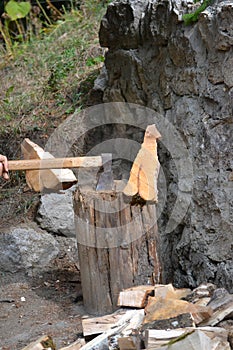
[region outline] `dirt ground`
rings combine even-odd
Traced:
[[[81,318],[85,313],[82,302],[80,278],[79,272],[76,265],[67,258],[66,254],[59,254],[58,258],[54,260],[51,266],[40,274],[29,278],[24,272],[12,274],[0,272],[0,350],[20,350],[43,335],[50,335],[56,345],[57,350],[75,341],[82,336]]]

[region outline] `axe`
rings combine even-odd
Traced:
[[[111,154],[103,154],[100,156],[91,156],[59,158],[54,158],[49,152],[45,152],[42,148],[33,142],[26,138],[21,145],[22,154],[25,159],[21,160],[8,160],[8,167],[10,171],[17,170],[26,170],[26,180],[29,187],[38,192],[46,188],[55,189],[61,182],[64,189],[68,188],[78,181],[70,168],[81,168],[102,167],[103,171],[99,178],[97,186],[97,190],[113,190],[113,178],[111,166],[112,158]]]

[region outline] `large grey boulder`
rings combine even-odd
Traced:
[[[71,190],[61,191],[58,193],[49,193],[41,195],[40,203],[36,218],[37,222],[41,228],[47,231],[58,235],[62,235],[68,237],[75,237],[74,215],[73,206],[73,194]]]
[[[31,228],[23,227],[18,227],[7,233],[0,234],[0,270],[3,272],[8,272],[15,273],[13,272],[23,271],[30,275],[35,272],[41,272],[42,269],[46,270],[50,262],[55,259],[59,252],[59,247],[57,242],[52,235],[49,234],[42,231],[37,231]]]
[[[193,168],[193,182],[190,207],[184,219],[177,223],[177,227],[171,231],[167,231],[167,223],[174,207],[179,190],[185,195],[185,189],[179,189],[178,173],[171,155],[161,139],[159,149],[159,158],[167,183],[167,202],[158,223],[161,240],[163,271],[163,282],[172,282],[177,286],[189,286],[194,287],[205,281],[212,282],[233,292],[232,268],[233,264],[233,184],[232,180],[233,158],[232,148],[233,140],[233,20],[233,1],[216,1],[201,14],[197,22],[187,26],[181,21],[183,13],[194,11],[192,1],[153,0],[147,1],[119,0],[110,4],[101,24],[100,33],[100,43],[108,49],[105,61],[105,88],[102,80],[101,91],[104,102],[131,102],[148,107],[159,113],[177,129],[188,151]]]

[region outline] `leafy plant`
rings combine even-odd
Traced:
[[[94,66],[103,62],[104,62],[104,56],[100,55],[101,56],[93,57],[89,57],[86,61],[86,65],[90,67],[93,66]]]
[[[11,21],[17,21],[18,19],[25,18],[29,13],[31,9],[31,5],[30,2],[16,2],[15,0],[11,0],[6,4],[5,9],[6,13],[9,17]]]
[[[30,134],[35,124],[40,128],[48,129],[66,115],[71,113],[81,105],[85,105],[88,90],[93,86],[93,82],[104,59],[103,52],[100,48],[98,39],[99,17],[103,16],[105,8],[101,6],[101,12],[97,14],[94,8],[92,13],[90,10],[94,4],[93,0],[84,0],[79,10],[66,11],[59,21],[48,27],[38,36],[33,37],[30,41],[13,43],[13,55],[10,61],[4,55],[4,51],[0,52],[0,72],[6,81],[0,88],[0,108],[2,112],[0,119],[0,132],[8,127],[17,129],[19,123],[21,130],[28,129]],[[86,17],[87,7],[90,15]],[[49,131],[45,130],[44,135]]]
[[[0,86],[0,145],[1,153],[8,155],[9,159],[15,159],[20,158],[20,145],[23,138],[28,137],[43,146],[54,129],[71,113],[75,110],[84,108],[88,105],[88,94],[99,72],[99,65],[103,59],[103,52],[99,46],[98,33],[100,20],[106,11],[102,0],[76,0],[80,5],[79,9],[73,7],[70,11],[66,10],[60,19],[50,25],[43,15],[41,10],[35,19],[44,27],[34,35],[26,39],[14,41],[14,34],[10,32],[9,47],[13,53],[11,61],[6,53],[6,42],[4,38],[4,45],[0,41],[0,76],[3,82]],[[3,209],[0,213],[1,220],[8,224],[9,216],[15,220],[32,215],[34,204],[30,200],[32,194],[24,190],[25,180],[22,173],[13,172],[9,182],[0,183],[1,204]],[[26,18],[16,19],[28,25],[33,14],[33,8]],[[5,34],[6,32],[5,23],[2,18],[1,23]],[[8,192],[11,199],[5,198]],[[17,25],[13,20],[11,24]],[[41,22],[46,20],[46,25]],[[30,33],[26,32],[27,38]]]
[[[5,21],[3,26],[2,22],[0,18],[0,31],[5,42],[6,47],[8,54],[12,56],[13,52],[13,48],[12,39],[9,28],[11,22],[14,22],[17,28],[19,35],[20,38],[22,39],[25,33],[23,25],[18,21],[26,17],[29,13],[31,9],[31,5],[30,2],[26,1],[20,2],[16,2],[15,0],[11,0],[6,4],[5,9]]]
[[[214,1],[212,0],[204,0],[202,4],[192,13],[184,14],[182,17],[183,20],[186,25],[189,25],[197,21],[201,12],[202,12]],[[196,0],[195,3],[199,2],[200,1]]]
[[[13,92],[14,89],[14,85],[11,85],[7,90],[5,95],[5,99],[3,101],[6,103],[10,103],[10,97]]]
[[[51,66],[50,71],[51,69],[51,74],[48,81],[48,86],[54,91],[59,88],[59,83],[67,77],[70,71],[74,70],[75,68],[76,63],[78,55],[75,47],[65,49],[60,55],[57,55],[56,59]]]

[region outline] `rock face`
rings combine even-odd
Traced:
[[[40,201],[40,205],[37,214],[37,221],[41,228],[55,234],[64,236],[69,237],[75,237],[74,217],[73,204],[73,194],[71,190],[61,191],[58,193],[51,193],[43,194]]]
[[[233,158],[232,154],[233,130],[233,1],[216,1],[201,14],[197,23],[187,26],[181,20],[182,13],[193,12],[192,1],[186,2],[167,0],[119,0],[110,4],[101,24],[100,33],[100,44],[108,49],[104,68],[95,88],[102,97],[102,102],[129,102],[146,106],[162,114],[179,132],[189,152],[193,167],[193,177],[192,200],[186,216],[172,232],[166,232],[165,228],[177,196],[178,184],[177,172],[170,154],[160,142],[159,159],[167,181],[167,198],[166,205],[159,220],[163,261],[163,282],[172,282],[177,286],[189,286],[194,287],[203,282],[213,282],[220,286],[226,287],[229,291],[233,292],[233,184],[232,180]]]
[[[24,271],[29,275],[47,268],[48,264],[54,259],[55,259],[59,252],[59,247],[57,241],[49,234],[41,231],[39,232],[27,227],[19,227],[8,233],[4,233],[0,235],[0,270],[3,272],[10,272],[12,273],[20,271]]]

